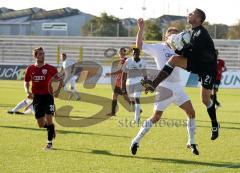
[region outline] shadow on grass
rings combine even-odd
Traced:
[[[220,124],[227,124],[240,125],[240,122],[228,122],[224,121],[220,121],[219,120]],[[210,124],[210,119],[209,121],[203,120],[195,120],[198,122],[209,122]],[[239,113],[239,112],[238,111],[238,113]]]
[[[227,124],[240,125],[240,122],[233,122],[223,121],[219,121],[221,125],[222,124]],[[211,125],[210,119],[208,120],[198,120],[196,117],[196,122],[201,122],[205,123],[205,122],[210,124]],[[187,119],[175,118],[177,119],[169,118],[162,118],[160,119],[173,120],[180,120],[184,121]]]
[[[16,105],[12,104],[0,104],[0,109],[2,107],[3,108],[10,107],[14,107]]]
[[[78,150],[65,149],[59,148],[55,148],[55,150],[60,151],[72,152],[76,152],[88,154],[103,155],[107,156],[124,158],[137,159],[149,160],[156,161],[160,161],[166,163],[185,164],[189,164],[203,166],[207,166],[223,168],[240,168],[240,163],[225,162],[217,163],[213,163],[197,161],[187,160],[170,158],[166,158],[148,157],[137,156],[118,154],[114,154],[109,151],[105,150],[88,149],[84,149],[88,151]]]
[[[56,129],[57,133],[62,134],[73,134],[86,135],[101,136],[111,137],[115,137],[119,138],[117,137],[126,138],[130,138],[132,137],[119,135],[105,134],[100,133],[86,132],[75,131],[61,130],[57,130]],[[16,129],[24,130],[39,131],[46,131],[46,129],[40,128],[31,128],[27,127],[11,126],[0,126],[0,128]]]
[[[240,128],[236,127],[225,127],[222,126],[221,125],[220,130],[223,129],[236,130],[240,130]],[[197,125],[197,129],[198,127],[205,128],[211,128],[211,126],[209,126]],[[220,124],[221,124],[221,123],[220,122]]]

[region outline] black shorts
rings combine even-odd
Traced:
[[[209,60],[205,59],[202,57],[197,56],[192,54],[188,54],[187,56],[186,54],[187,62],[187,71],[189,71],[196,74],[216,74],[217,68],[217,61],[218,60],[209,58]]]
[[[219,80],[215,80],[214,85],[213,83],[213,88],[216,90],[218,90],[219,86],[221,81]]]
[[[199,82],[200,81],[203,88],[208,89],[213,89],[213,85],[215,81],[217,68],[217,63],[215,62],[198,62],[193,58],[195,57],[188,57],[187,60],[187,71],[197,74],[198,74],[199,78]]]
[[[127,94],[127,92],[122,90],[120,87],[115,86],[114,90],[114,94],[115,93],[119,95],[123,95]]]
[[[201,83],[201,85],[203,88],[212,90],[214,85],[215,79],[215,75],[205,74],[201,75],[199,75],[199,80]]]
[[[51,94],[47,94],[45,95],[34,95],[33,102],[33,108],[35,112],[35,118],[37,119],[45,116],[45,114],[54,115],[55,108],[54,103],[54,99],[52,95]]]
[[[200,75],[201,74],[208,74],[212,76],[216,75],[217,67],[217,63],[214,62],[210,63],[202,62],[198,62],[194,60],[192,59],[194,58],[187,58],[187,71]]]

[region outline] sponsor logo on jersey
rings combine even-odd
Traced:
[[[45,76],[33,76],[33,80],[38,81],[45,80]]]
[[[176,54],[170,53],[165,53],[165,57],[169,58],[175,55]]]

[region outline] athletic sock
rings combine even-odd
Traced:
[[[132,142],[135,143],[139,143],[140,141],[148,131],[149,131],[153,124],[151,120],[149,119],[147,120],[145,120],[141,128],[136,136],[133,140]]]
[[[29,109],[28,109],[24,111],[23,114],[31,114],[31,110]]]
[[[135,101],[130,101],[130,106],[131,104],[132,111],[135,111]]]
[[[211,97],[212,102],[213,100],[213,104],[216,104],[216,94],[212,94]]]
[[[153,82],[153,83],[155,87],[159,85],[158,84],[162,82],[164,80],[171,74],[174,68],[174,66],[173,68],[170,64],[166,63],[162,70],[160,71],[157,77]]]
[[[54,132],[54,125],[52,124],[47,126],[48,137],[48,141],[52,141]]]
[[[215,99],[215,103],[218,107],[220,104],[217,100],[217,94],[214,95]]]
[[[29,107],[29,111],[30,109],[33,113],[34,115],[35,113],[33,106],[34,105],[30,105]]]
[[[140,104],[137,104],[136,102],[135,107],[135,120],[138,124],[138,121],[140,117]]]
[[[47,144],[52,144],[52,141],[49,141],[48,139]]]
[[[117,100],[112,100],[112,112],[110,113],[115,114],[116,112]]]
[[[188,138],[188,144],[195,144],[195,136],[194,138],[195,132],[195,126],[196,128],[195,122],[195,118],[188,118],[187,123]]]
[[[24,107],[27,106],[27,102],[24,100],[22,101],[15,106],[12,110],[14,112],[15,112]]]
[[[211,120],[212,124],[212,127],[217,127],[218,125],[216,114],[216,111],[215,106],[212,101],[208,104],[210,105],[207,107],[207,111]]]
[[[31,105],[27,108],[29,109],[27,109],[22,113],[26,114],[30,114],[33,113],[34,114],[35,113],[33,107],[33,105]]]
[[[212,99],[214,105],[217,104],[217,95],[215,94],[213,94],[211,99]]]

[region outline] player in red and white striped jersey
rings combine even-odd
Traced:
[[[120,48],[119,53],[119,61],[118,68],[115,72],[107,73],[106,72],[105,76],[115,76],[115,84],[112,97],[112,106],[111,113],[107,114],[107,115],[111,116],[115,116],[116,114],[117,99],[119,95],[122,95],[126,101],[130,103],[130,101],[127,95],[126,87],[125,83],[122,82],[126,80],[123,79],[126,78],[126,75],[124,75],[122,69],[123,65],[127,59],[126,54],[126,49],[124,48]]]

